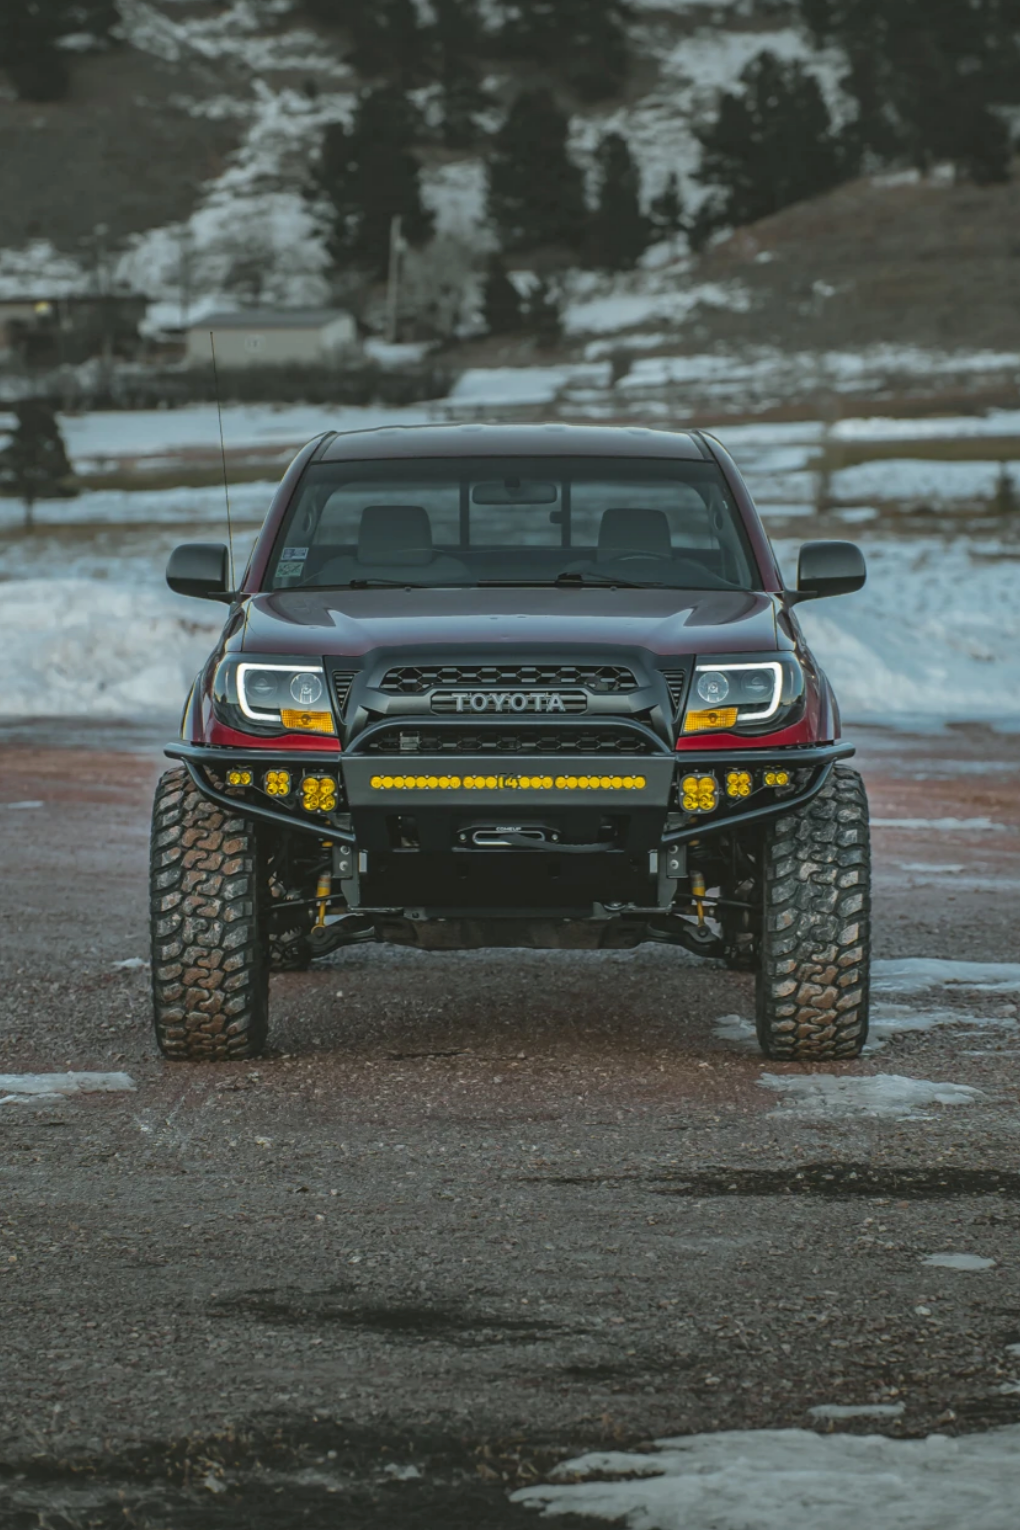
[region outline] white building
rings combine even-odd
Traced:
[[[356,322],[351,314],[337,309],[267,309],[214,313],[188,325],[186,340],[186,361],[191,366],[208,366],[211,361],[210,332],[215,336],[216,361],[219,368],[227,370],[256,366],[329,364],[356,348],[358,343]]]

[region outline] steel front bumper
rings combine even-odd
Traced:
[[[298,789],[304,775],[333,775],[343,787],[340,813],[353,820],[433,809],[445,814],[513,809],[514,814],[583,809],[662,815],[662,845],[673,846],[765,820],[804,805],[823,789],[835,763],[855,753],[852,745],[836,744],[775,749],[688,750],[606,760],[595,756],[570,758],[474,757],[400,757],[220,747],[175,743],[166,747],[167,756],[181,760],[202,794],[235,812],[345,846],[357,843],[356,829],[330,821],[338,815],[304,811],[299,788],[286,803],[263,794],[257,784],[269,770],[291,770]],[[680,807],[675,786],[686,774],[701,772],[722,778],[728,768],[762,772],[775,765],[791,772],[791,787],[779,793],[757,791],[746,804],[721,796],[717,810],[667,830],[664,821]],[[252,771],[255,784],[248,788],[226,788],[227,773],[236,766]]]

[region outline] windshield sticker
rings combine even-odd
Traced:
[[[307,547],[296,547],[284,548],[281,557],[281,561],[293,562],[306,560],[309,553],[309,548]]]
[[[302,561],[281,561],[278,567],[277,573],[280,578],[292,578],[299,577],[303,574],[305,565]]]

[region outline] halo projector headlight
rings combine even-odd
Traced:
[[[726,700],[730,691],[730,685],[726,675],[718,671],[707,671],[699,675],[696,687],[697,696],[711,707],[716,707]]]

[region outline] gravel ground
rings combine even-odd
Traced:
[[[137,1090],[0,1105],[0,1526],[9,1527],[471,1526],[475,1530],[537,1523],[507,1491],[540,1480],[566,1455],[694,1431],[793,1426],[873,1432],[874,1418],[813,1425],[809,1410],[822,1405],[903,1404],[880,1428],[891,1436],[979,1430],[1020,1419],[1020,1176],[1017,1170],[1020,984],[980,989],[980,970],[944,988],[879,994],[885,1043],[859,1062],[823,1068],[765,1063],[746,1042],[752,980],[663,947],[596,955],[513,951],[449,954],[359,948],[273,982],[271,1052],[257,1064],[168,1065],[153,1050],[146,970],[117,964],[146,956],[144,871],[151,790],[161,763],[153,734],[120,730],[115,742],[83,726],[65,741],[42,725],[0,732],[0,1071],[127,1070]],[[877,827],[877,957],[1020,962],[1020,738],[970,728],[923,735],[858,734]],[[833,1101],[784,1092],[791,1081],[887,1076],[971,1086],[965,1103],[853,1111],[855,1084]],[[926,1256],[957,1253],[991,1262],[977,1270],[925,1264]]]

